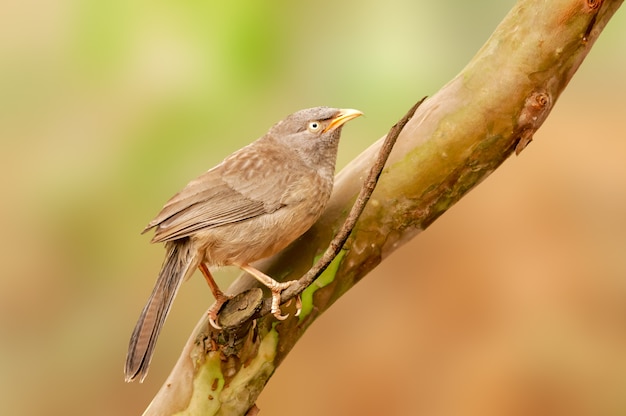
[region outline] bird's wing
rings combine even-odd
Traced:
[[[186,237],[201,229],[217,227],[242,221],[276,211],[284,206],[283,195],[289,184],[288,177],[299,176],[298,168],[294,169],[294,162],[289,162],[270,155],[275,153],[264,147],[249,146],[232,155],[219,165],[192,181],[181,191],[169,200],[154,220],[149,223],[144,232],[156,226],[153,242],[162,242]],[[296,173],[285,175],[285,169]],[[245,151],[245,158],[241,157],[241,151]]]

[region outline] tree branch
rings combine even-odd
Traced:
[[[243,415],[251,408],[269,378],[310,324],[336,300],[388,255],[425,228],[495,169],[514,152],[519,154],[530,142],[604,27],[623,1],[619,0],[520,0],[482,48],[462,72],[419,108],[401,132],[373,194],[346,243],[327,269],[302,293],[303,309],[300,317],[278,322],[269,314],[254,320],[247,319],[263,306],[261,293],[251,278],[242,275],[228,290],[243,302],[229,302],[229,307],[244,313],[230,323],[220,333],[212,329],[204,316],[198,324],[168,379],[144,415],[195,414]],[[303,275],[323,252],[344,221],[381,147],[382,141],[378,141],[349,164],[337,177],[333,196],[323,216],[311,230],[281,253],[257,266],[279,280],[293,279]],[[224,310],[222,314],[233,316],[232,312]]]

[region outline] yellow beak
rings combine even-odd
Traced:
[[[341,126],[347,122],[364,114],[361,111],[353,109],[341,109],[337,115],[332,119],[328,126],[324,129],[323,133],[333,130]]]

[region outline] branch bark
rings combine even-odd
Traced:
[[[149,415],[194,414],[215,415],[243,415],[251,408],[269,378],[310,324],[334,302],[394,250],[418,234],[495,169],[514,152],[518,154],[528,145],[606,24],[623,0],[520,0],[462,72],[419,108],[401,133],[371,198],[348,240],[328,269],[302,293],[303,309],[301,315],[278,323],[270,314],[251,320],[263,306],[262,296],[253,279],[244,275],[230,286],[228,293],[241,295],[222,312],[222,323],[227,326],[221,333],[212,329],[203,315],[168,379],[144,414]],[[309,232],[281,253],[259,264],[259,268],[279,280],[296,279],[304,274],[325,250],[335,233],[343,223],[382,144],[382,138],[350,163],[338,176],[331,201],[323,216]]]

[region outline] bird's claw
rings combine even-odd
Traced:
[[[296,311],[294,315],[294,316],[298,317],[300,314],[302,310],[302,302],[301,297],[302,296],[298,295],[296,297]],[[288,308],[291,304],[293,300],[293,298],[292,298],[284,304]]]
[[[287,288],[298,281],[294,280],[290,281],[279,283],[272,288],[271,287],[272,295],[272,299],[271,312],[274,316],[278,320],[282,321],[288,318],[289,314],[283,315],[280,308],[281,300],[281,292]],[[296,298],[296,313],[293,315],[297,317],[300,315],[302,308],[302,302],[299,294]],[[291,303],[291,299],[284,305],[288,307]]]
[[[295,316],[297,317],[300,316],[302,309],[302,300],[300,295],[297,295],[296,300],[296,311],[294,315]]]
[[[208,315],[208,319],[211,326],[217,330],[221,330],[222,328],[218,323],[218,314],[223,305],[232,297],[222,294],[224,293],[219,293],[216,299],[214,304],[209,308]]]
[[[208,319],[210,324],[214,329],[221,330],[222,328],[217,322],[217,316],[215,313],[214,316],[210,315],[209,315]]]
[[[272,312],[272,313],[277,320],[283,321],[289,317],[289,314],[282,315],[280,308],[277,310]]]

